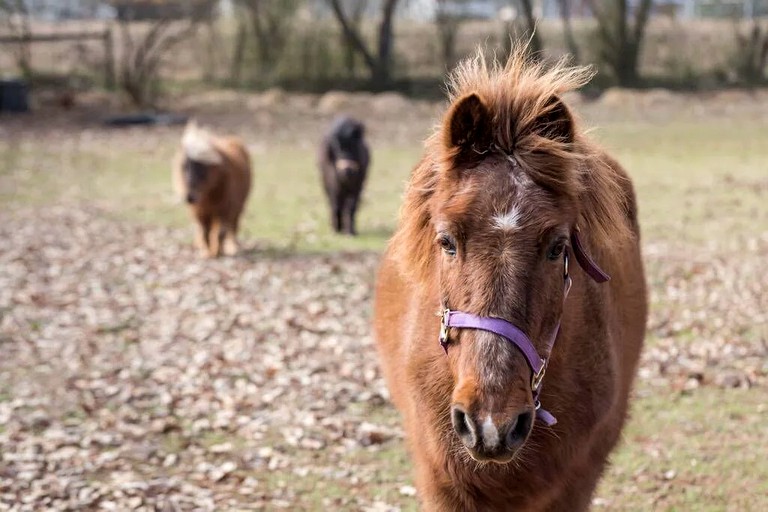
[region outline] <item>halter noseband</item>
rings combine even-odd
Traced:
[[[550,427],[558,421],[552,414],[541,408],[539,397],[542,383],[546,370],[549,358],[560,328],[559,320],[546,346],[545,356],[541,357],[528,336],[520,329],[509,321],[500,318],[488,317],[483,317],[469,313],[451,310],[447,308],[441,313],[441,321],[439,339],[441,345],[447,354],[450,328],[465,328],[482,330],[494,333],[506,339],[521,351],[532,371],[531,386],[537,417]],[[588,275],[599,284],[609,280],[610,276],[600,269],[586,253],[578,237],[578,228],[571,233],[571,244],[576,260]],[[571,288],[572,281],[569,272],[569,254],[566,247],[563,253],[564,265],[563,279],[564,283],[563,302]]]

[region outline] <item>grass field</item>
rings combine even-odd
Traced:
[[[194,258],[187,214],[171,195],[168,164],[181,130],[177,128],[109,130],[60,118],[13,120],[0,139],[0,240],[1,285],[0,336],[11,355],[0,367],[0,419],[12,420],[28,408],[45,413],[47,421],[32,427],[17,417],[12,436],[0,426],[6,473],[0,467],[0,502],[8,505],[28,489],[5,476],[23,470],[23,452],[57,426],[106,432],[123,431],[104,422],[106,409],[138,426],[168,406],[162,401],[126,412],[118,393],[98,400],[100,384],[116,385],[98,365],[116,356],[139,388],[176,363],[135,363],[153,347],[147,337],[189,337],[170,351],[196,361],[208,347],[228,362],[230,345],[258,340],[260,357],[226,364],[207,361],[189,384],[192,393],[214,394],[209,410],[184,393],[173,412],[177,427],[147,432],[140,438],[153,440],[156,452],[144,461],[132,459],[113,444],[90,449],[89,458],[112,452],[134,479],[177,478],[209,493],[198,495],[181,485],[167,492],[209,501],[219,508],[364,509],[416,509],[397,414],[377,393],[385,394],[370,347],[367,321],[376,256],[393,230],[402,189],[436,113],[436,106],[421,103],[379,116],[363,103],[350,108],[370,118],[373,163],[356,239],[333,236],[313,161],[315,143],[327,118],[310,107],[277,106],[272,110],[197,112],[202,120],[243,133],[254,155],[255,183],[243,231],[246,256],[204,264]],[[747,94],[735,97],[670,97],[660,104],[583,104],[580,109],[596,136],[630,171],[638,192],[653,311],[630,424],[594,501],[595,510],[768,510],[768,463],[763,452],[768,444],[766,378],[768,371],[768,274],[762,271],[768,242],[768,96]],[[77,279],[93,282],[76,304],[90,330],[69,335],[68,305],[29,306],[49,267],[48,243],[70,257],[67,293],[81,289]],[[94,383],[95,406],[61,405],[82,400],[83,385],[62,391],[64,400],[53,405],[56,360],[29,362],[35,352],[46,354],[59,332],[63,343],[86,344],[94,361],[72,363],[63,371],[73,379]],[[216,424],[216,406],[239,400],[239,378],[261,397],[284,388],[281,400],[253,405],[245,396],[237,413],[248,419],[236,428]],[[117,494],[113,470],[98,465],[79,480],[97,482],[103,496],[91,505],[138,496],[143,507],[152,503],[146,492]],[[142,302],[147,294],[161,297],[195,286],[203,300],[187,303],[182,295],[160,315]],[[120,303],[134,315],[126,318],[112,306],[102,311],[91,288],[102,286],[129,297]],[[285,433],[281,420],[321,410],[294,435]],[[311,327],[300,324],[306,312],[331,311],[333,323]],[[196,316],[199,311],[231,327],[223,338]],[[232,450],[243,453],[233,467],[215,466]],[[301,393],[307,384],[318,382],[324,393]],[[233,311],[263,319],[229,321]],[[176,384],[170,381],[159,387],[173,395]],[[202,286],[225,286],[220,295]],[[41,441],[46,459],[56,454]],[[199,427],[200,418],[209,418],[211,425]]]

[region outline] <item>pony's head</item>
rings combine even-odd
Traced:
[[[223,171],[221,167],[223,160],[222,156],[214,146],[211,134],[192,120],[185,128],[181,143],[183,155],[182,168],[183,195],[187,203],[194,204],[204,197],[220,183]]]
[[[340,180],[344,181],[349,179],[361,170],[362,163],[365,128],[362,122],[352,118],[344,116],[336,119],[332,127],[330,135],[327,140],[327,148],[328,156],[333,165]]]
[[[585,83],[591,76],[589,70],[558,65],[549,70],[526,60],[521,49],[516,51],[506,65],[489,64],[480,56],[461,64],[451,79],[451,103],[434,136],[428,140],[426,158],[413,174],[401,214],[401,222],[392,246],[402,271],[426,290],[436,290],[439,307],[503,319],[525,332],[540,355],[545,353],[563,313],[565,261],[573,231],[580,227],[597,246],[610,236],[618,240],[627,235],[620,184],[584,138],[561,94]],[[448,414],[456,434],[474,459],[504,463],[510,461],[526,441],[536,421],[532,369],[518,348],[497,334],[478,329],[451,329],[445,357],[453,385]]]

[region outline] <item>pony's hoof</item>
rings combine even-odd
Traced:
[[[204,259],[209,259],[207,260],[215,259],[219,256],[216,252],[208,250],[201,250],[200,252],[200,256]]]

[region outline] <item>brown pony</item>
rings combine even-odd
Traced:
[[[450,82],[450,105],[435,134],[427,140],[425,155],[412,174],[396,231],[383,258],[377,282],[374,327],[378,350],[392,398],[404,419],[407,436],[416,467],[419,494],[425,510],[534,510],[585,511],[608,458],[620,435],[645,330],[647,304],[634,193],[630,180],[619,164],[586,138],[561,95],[589,81],[590,71],[559,64],[548,70],[527,60],[519,47],[505,66],[487,63],[480,55],[459,65]],[[452,316],[457,312],[474,325],[462,325]],[[592,260],[590,254],[611,277],[609,282]]]
[[[236,237],[240,218],[251,188],[251,167],[249,154],[241,140],[234,137],[217,137],[197,125],[194,120],[185,127],[180,150],[174,158],[172,169],[174,186],[178,195],[186,201],[197,228],[195,239],[196,245],[204,257],[218,257],[222,251],[227,255],[235,255],[238,249]]]

